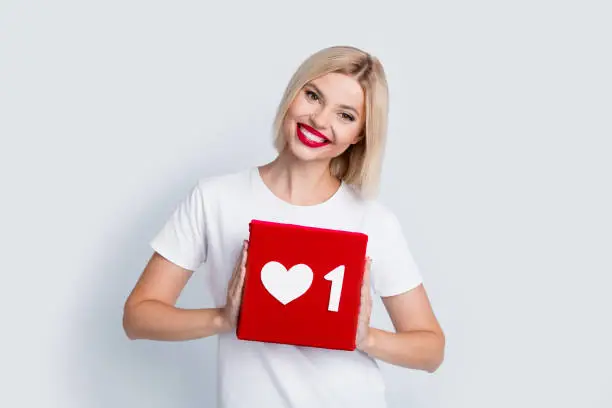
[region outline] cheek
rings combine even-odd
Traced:
[[[293,127],[295,122],[291,116],[289,112],[288,112],[283,123],[282,129],[286,136],[291,135],[294,130]]]
[[[291,127],[293,122],[297,119],[299,110],[299,104],[295,102],[293,102],[289,107],[285,116],[284,124],[285,128],[287,128]]]
[[[314,108],[313,104],[306,101],[299,95],[293,103],[289,107],[288,112],[288,116],[292,118],[299,118],[309,116],[313,113]]]
[[[337,132],[338,140],[341,144],[351,144],[357,141],[362,131],[362,127],[358,125],[348,125],[344,124]]]

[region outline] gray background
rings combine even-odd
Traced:
[[[0,158],[2,165],[2,360],[3,384],[0,405],[10,407],[206,407],[215,403],[215,338],[183,343],[128,342],[121,329],[122,304],[151,253],[147,243],[198,178],[260,164],[274,157],[269,133],[274,111],[293,69],[312,52],[331,44],[357,45],[379,56],[388,72],[391,94],[389,147],[385,163],[381,199],[397,212],[449,342],[445,364],[434,375],[383,365],[391,407],[612,407],[610,309],[611,188],[612,34],[609,1],[309,2],[260,1],[256,2],[1,1],[0,5]],[[211,305],[201,273],[196,273],[179,302],[184,307]],[[379,327],[391,327],[378,302],[373,323]]]

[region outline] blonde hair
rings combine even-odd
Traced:
[[[300,65],[289,82],[277,110],[273,126],[274,146],[279,153],[285,148],[287,142],[283,133],[283,123],[288,110],[295,97],[306,84],[319,77],[333,72],[346,74],[356,79],[361,85],[365,94],[365,121],[363,133],[358,143],[352,145],[343,153],[331,161],[330,168],[332,174],[358,190],[364,196],[372,196],[377,194],[386,140],[388,108],[388,90],[385,72],[379,60],[373,56],[357,48],[348,46],[334,46],[320,50],[313,54]]]

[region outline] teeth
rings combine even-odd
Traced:
[[[306,137],[308,139],[311,141],[318,143],[321,143],[326,142],[326,139],[320,137],[313,134],[304,128],[301,128],[302,132]]]

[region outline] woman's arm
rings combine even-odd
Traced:
[[[155,252],[150,260],[125,304],[124,310],[123,325],[125,332],[130,339],[142,339],[175,341],[196,339],[210,336],[231,330],[232,325],[224,308],[196,309],[182,309],[175,306],[177,299],[191,276],[192,271],[179,267]]]
[[[422,370],[432,373],[442,364],[444,358],[445,336],[433,312],[427,294],[422,284],[414,289],[399,295],[381,298],[389,314],[395,329],[395,333],[374,328],[370,328],[366,337],[360,349],[372,357],[382,360],[391,364]]]

